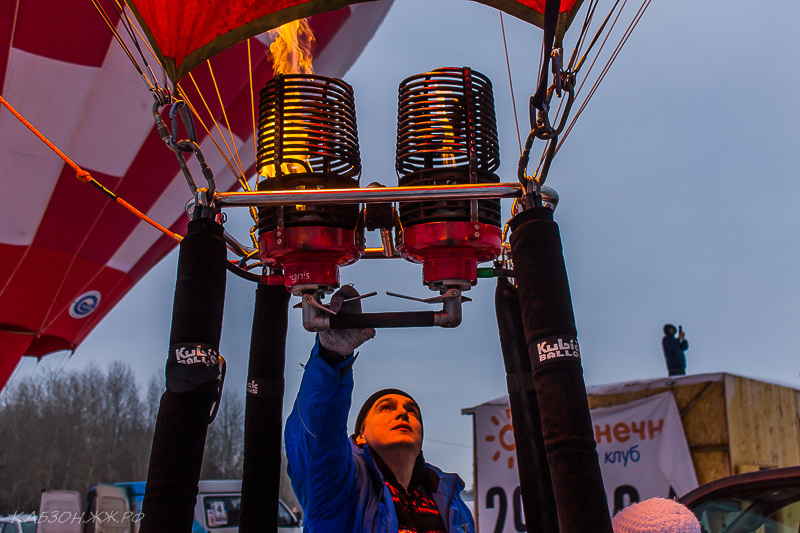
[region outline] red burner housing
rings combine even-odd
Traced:
[[[260,92],[257,167],[259,174],[268,177],[259,183],[258,191],[318,189],[358,188],[361,169],[353,88],[341,80],[310,74],[287,74],[272,77]],[[339,266],[350,264],[358,260],[363,252],[363,232],[359,227],[359,204],[261,206],[258,213],[259,257],[264,265],[283,270],[283,284],[292,292],[331,290],[339,286]]]
[[[499,178],[495,173],[500,163],[493,95],[491,83],[487,77],[467,67],[438,69],[407,78],[399,86],[396,167],[399,187],[491,183],[499,183]],[[430,200],[421,197],[418,201],[399,202],[398,214],[402,230],[402,242],[397,248],[404,259],[423,264],[423,283],[434,291],[459,286],[464,291],[477,283],[477,263],[494,260],[502,252],[501,207],[499,199],[483,200]]]
[[[264,264],[274,268],[284,269],[284,285],[291,291],[305,285],[336,287],[339,285],[339,267],[356,262],[363,252],[363,247],[357,245],[357,235],[355,230],[334,227],[304,226],[273,230],[259,235],[259,257]]]
[[[423,264],[423,283],[429,286],[438,282],[464,280],[475,286],[477,282],[477,264],[495,259],[501,252],[502,232],[500,228],[489,224],[454,221],[436,222],[414,225],[403,230],[403,242],[397,248],[400,254],[407,260]]]

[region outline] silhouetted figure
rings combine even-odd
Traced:
[[[686,365],[686,361],[684,351],[688,349],[688,343],[684,338],[685,335],[680,325],[677,330],[673,324],[665,324],[663,330],[665,335],[662,340],[662,346],[668,370],[668,375],[671,376],[685,375]],[[677,331],[678,338],[674,337]]]

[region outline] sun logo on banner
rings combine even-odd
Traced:
[[[516,447],[514,439],[513,428],[511,424],[511,413],[510,408],[505,410],[507,422],[504,426],[496,416],[492,415],[490,419],[493,425],[499,428],[497,434],[490,434],[485,437],[486,442],[493,442],[497,441],[502,449],[511,454],[507,456],[507,465],[509,469],[513,469],[515,461],[515,451]],[[495,462],[499,461],[504,454],[499,450],[493,454],[492,459]]]

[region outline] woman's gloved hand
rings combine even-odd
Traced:
[[[376,332],[374,328],[326,330],[319,333],[320,345],[328,351],[343,356],[342,361],[349,356],[362,344],[375,336]],[[351,285],[345,285],[331,297],[330,309],[338,314],[358,314],[362,312],[360,299],[350,300],[359,296],[358,291]],[[337,362],[328,361],[329,363],[336,364]],[[319,354],[323,355],[322,349]]]

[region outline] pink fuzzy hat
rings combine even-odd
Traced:
[[[617,513],[612,522],[614,533],[701,533],[701,525],[693,513],[683,505],[675,501],[662,498],[653,498],[630,506]]]

